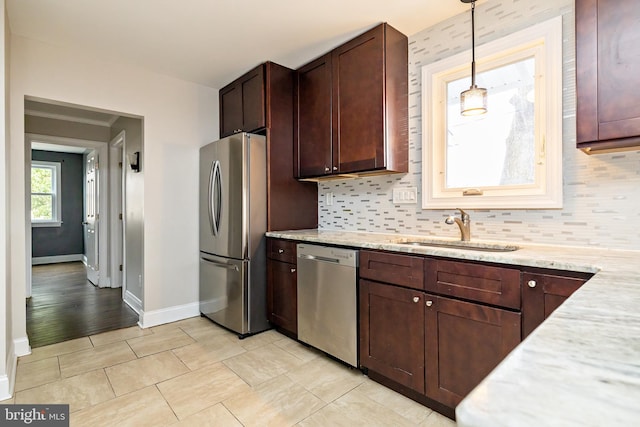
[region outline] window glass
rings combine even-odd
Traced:
[[[535,179],[534,86],[535,60],[533,57],[480,73],[476,75],[478,87],[488,88],[490,106],[486,114],[477,116],[461,116],[460,111],[460,93],[469,87],[469,78],[458,79],[447,83],[446,177],[445,182],[446,188],[468,188],[522,185],[533,184]]]
[[[60,200],[59,187],[60,171],[60,163],[54,162],[33,161],[31,169],[31,219],[34,224],[45,225],[60,225]]]

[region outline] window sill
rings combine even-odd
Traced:
[[[32,228],[51,227],[61,227],[62,223],[62,221],[50,221],[46,222],[32,222],[31,224]]]

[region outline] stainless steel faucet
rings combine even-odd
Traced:
[[[461,218],[456,217],[452,215],[448,217],[445,221],[445,223],[450,225],[455,223],[459,226],[461,233],[461,241],[469,241],[471,232],[470,229],[470,225],[471,223],[469,215],[463,210],[459,208],[455,208],[460,211]]]

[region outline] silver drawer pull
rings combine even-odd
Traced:
[[[529,280],[528,283],[527,283],[530,288],[535,288],[537,284],[535,280]]]
[[[284,250],[282,249],[278,249],[278,253],[280,254],[284,253]]]
[[[433,301],[429,300],[427,302],[426,300],[426,305],[427,307],[431,307],[433,305]]]
[[[414,296],[416,297],[413,297],[413,301],[414,303],[418,303],[420,299],[418,296]]]
[[[291,273],[295,273],[296,271],[296,269],[295,268],[291,268],[290,271]]]

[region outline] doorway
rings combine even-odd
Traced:
[[[142,252],[128,260],[124,255],[126,251],[125,202],[127,193],[125,169],[122,161],[127,148],[125,128],[139,129],[138,146],[129,147],[140,153],[142,142],[142,119],[127,117],[117,113],[98,111],[91,108],[25,98],[25,128],[26,150],[36,149],[63,152],[71,149],[81,153],[83,166],[81,179],[82,193],[82,219],[78,221],[62,208],[59,227],[55,229],[49,241],[60,247],[62,228],[80,229],[82,251],[42,256],[35,255],[36,235],[29,226],[31,218],[27,218],[27,240],[29,260],[33,266],[27,269],[27,331],[32,347],[43,345],[137,324],[143,301],[141,290],[134,295],[135,305],[125,301],[126,283],[123,273],[131,262],[131,270],[142,272]],[[34,199],[32,193],[27,195],[28,207]],[[63,199],[63,207],[72,203]],[[130,238],[140,249],[142,244]],[[29,208],[26,215],[32,215]]]

